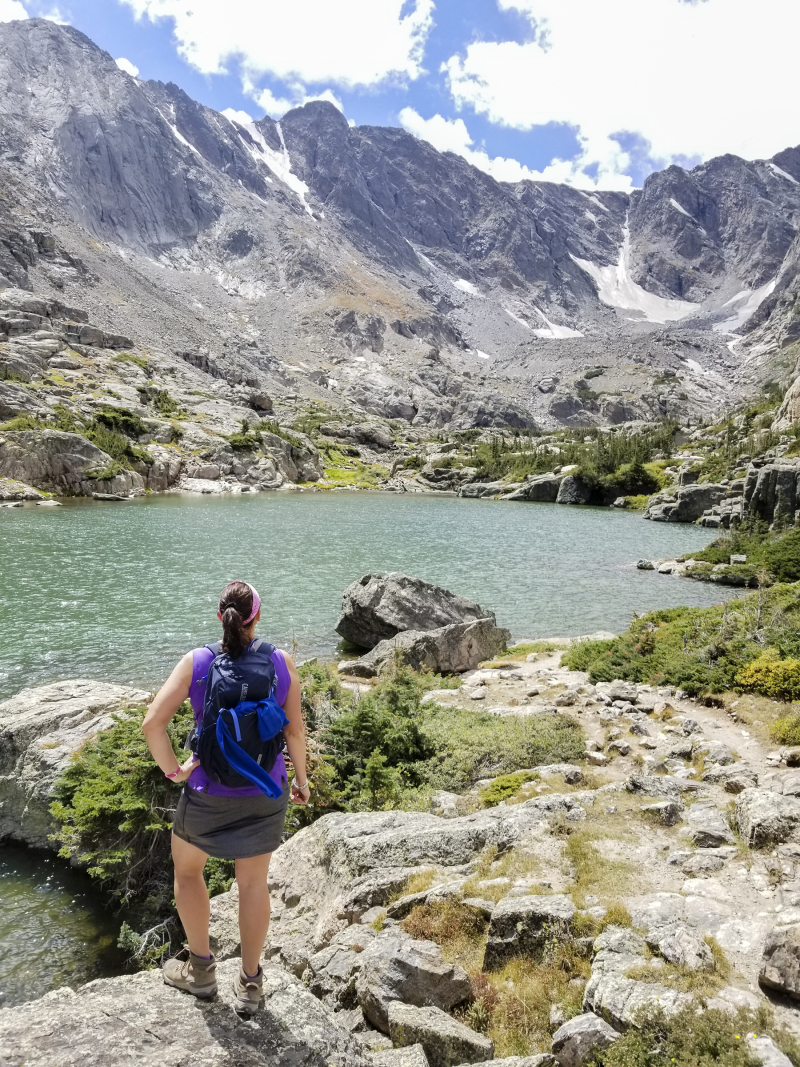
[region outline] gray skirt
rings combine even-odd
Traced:
[[[213,857],[223,859],[246,859],[275,851],[281,841],[289,798],[289,788],[287,783],[280,798],[273,799],[262,793],[257,796],[229,797],[212,795],[185,787],[178,802],[172,833]]]

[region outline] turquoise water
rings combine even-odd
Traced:
[[[629,623],[633,611],[681,604],[706,605],[722,599],[722,589],[635,570],[637,558],[677,555],[703,546],[715,535],[699,527],[651,523],[637,515],[609,509],[366,493],[308,493],[218,497],[162,496],[115,504],[75,500],[58,509],[30,508],[0,510],[0,699],[24,687],[78,675],[157,687],[184,651],[217,638],[216,599],[226,581],[240,576],[258,586],[264,603],[262,633],[286,649],[295,641],[300,656],[334,655],[337,639],[334,629],[343,589],[364,573],[398,570],[441,584],[490,608],[516,638],[585,634],[601,629],[619,631]]]
[[[91,885],[89,879],[52,855],[5,844],[0,846],[0,1008],[38,998],[51,989],[66,985],[75,987],[93,979],[120,972],[124,960],[122,953],[115,949],[120,921],[100,906],[96,886]]]

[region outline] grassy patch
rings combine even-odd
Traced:
[[[387,478],[389,473],[387,468],[378,464],[368,465],[356,459],[351,459],[346,465],[328,466],[324,467],[324,483],[317,483],[323,488],[349,488],[376,489]]]
[[[541,641],[524,642],[511,646],[503,652],[498,655],[498,660],[509,659],[519,659],[531,654],[548,654],[557,651],[562,650],[568,646],[563,643],[557,643],[547,640],[539,640]]]
[[[585,747],[585,739],[578,723],[567,715],[501,716],[455,708],[444,708],[433,704],[424,706],[424,733],[433,746],[436,754],[426,769],[426,780],[436,788],[455,790],[468,787],[474,781],[554,762],[573,762],[582,758]]]
[[[44,429],[46,424],[36,417],[28,415],[20,415],[0,424],[0,432],[30,431]]]
[[[496,846],[490,846],[480,855],[475,872],[462,886],[462,897],[474,896],[496,901],[500,900],[508,891],[511,885],[483,887],[479,884],[484,881],[507,877],[510,882],[532,874],[537,875],[543,872],[543,864],[541,858],[534,853],[518,849],[511,849],[498,858]]]
[[[149,373],[149,365],[146,357],[124,352],[114,356],[114,362],[125,362],[133,364],[137,366],[148,375]]]
[[[416,906],[401,924],[402,928],[414,938],[430,940],[447,948],[446,959],[452,963],[457,963],[468,971],[481,968],[487,921],[476,911],[455,898]]]

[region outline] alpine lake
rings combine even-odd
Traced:
[[[623,630],[636,612],[678,605],[707,606],[736,591],[636,570],[638,558],[674,557],[701,548],[717,535],[700,527],[646,522],[638,514],[612,509],[363,492],[276,493],[233,496],[162,495],[115,503],[68,499],[61,508],[24,507],[0,512],[0,702],[20,690],[67,678],[96,678],[156,690],[185,651],[219,638],[216,604],[222,586],[239,577],[257,586],[263,600],[261,635],[302,658],[336,656],[335,624],[343,590],[364,573],[399,571],[442,585],[491,609],[517,640]],[[124,960],[115,943],[122,918],[105,908],[89,878],[52,854],[34,852],[8,843],[0,846],[0,1007],[31,1000],[53,988],[119,972]]]

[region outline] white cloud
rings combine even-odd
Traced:
[[[41,13],[38,17],[51,21],[59,25],[70,25],[69,20],[64,17],[57,6],[47,11]]]
[[[115,59],[116,64],[118,68],[127,73],[132,77],[136,79],[139,75],[139,68],[134,65],[131,61],[123,57]]]
[[[637,133],[650,142],[654,162],[696,156],[705,158],[731,151],[749,158],[769,156],[799,139],[794,110],[786,104],[796,93],[796,43],[800,34],[800,5],[784,0],[708,0],[699,4],[674,0],[497,0],[498,8],[523,12],[537,25],[536,40],[526,43],[477,41],[442,65],[457,107],[469,106],[495,123],[523,130],[556,121],[576,127],[581,145],[580,158],[568,165],[565,180],[579,182],[584,168],[595,165],[599,187],[625,188],[630,158],[612,136],[622,131]]]
[[[394,79],[414,79],[421,73],[422,51],[432,24],[433,0],[414,0],[410,5],[402,0],[298,0],[287,4],[278,0],[228,0],[223,4],[216,0],[122,0],[140,17],[172,19],[180,54],[203,73],[222,73],[230,60],[238,60],[246,76],[253,80],[267,73],[286,81],[305,85],[329,82],[341,86],[368,86]]]
[[[16,20],[25,19],[29,17],[27,12],[21,3],[16,0],[0,0],[0,22],[8,22]]]
[[[412,108],[406,107],[399,114],[399,120],[404,129],[419,138],[427,141],[440,151],[457,153],[470,163],[499,181],[516,182],[523,180],[565,182],[589,189],[595,189],[597,184],[572,161],[555,160],[542,171],[532,170],[512,158],[500,157],[490,157],[485,150],[475,147],[466,125],[462,119],[449,120],[438,114],[427,120]],[[616,187],[630,188],[632,184],[629,178],[626,183],[621,180]]]

